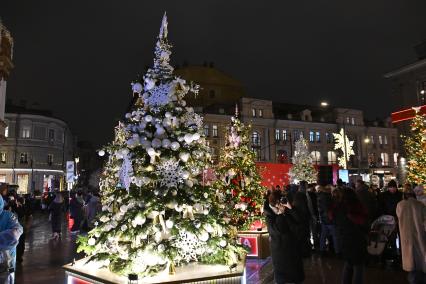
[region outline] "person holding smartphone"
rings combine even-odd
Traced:
[[[277,284],[292,283],[302,283],[304,280],[304,275],[303,262],[301,252],[301,233],[300,218],[284,194],[280,191],[274,190],[268,197],[264,204],[264,213],[266,216],[266,220],[270,237],[270,243],[272,259],[274,270],[275,281]]]

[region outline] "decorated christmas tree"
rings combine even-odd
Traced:
[[[312,158],[309,153],[308,148],[307,142],[304,138],[300,138],[300,139],[296,141],[295,146],[294,157],[293,155],[292,161],[293,165],[289,172],[290,182],[296,184],[301,181],[305,181],[309,183],[313,183],[317,181],[317,172],[312,162]]]
[[[122,275],[135,274],[146,276],[162,272],[173,271],[173,266],[193,262],[214,263],[232,265],[236,263],[243,250],[241,246],[237,244],[235,228],[225,221],[223,214],[225,205],[218,202],[219,197],[213,189],[202,184],[204,169],[210,161],[209,149],[204,138],[202,118],[186,105],[184,98],[188,93],[197,93],[197,86],[173,75],[173,69],[170,63],[171,46],[167,39],[167,19],[164,15],[155,50],[154,66],[143,76],[143,83],[133,83],[133,92],[139,96],[132,110],[116,128],[114,141],[98,153],[109,157],[101,176],[100,187],[102,195],[102,210],[96,221],[94,229],[85,237],[79,238],[80,250],[88,254],[89,260]]]
[[[232,117],[225,136],[225,145],[221,151],[217,171],[219,178],[215,183],[215,187],[224,194],[225,203],[229,205],[226,213],[232,225],[236,226],[240,230],[248,230],[254,222],[262,219],[261,209],[263,205],[263,196],[267,190],[260,185],[261,179],[255,163],[255,154],[250,148],[249,142],[250,128],[244,125],[238,118],[238,110],[236,107],[236,115]]]
[[[426,184],[426,124],[425,117],[419,113],[420,109],[418,108],[414,108],[416,114],[411,124],[411,135],[405,138],[405,145],[407,156],[407,180],[412,183],[421,184]]]

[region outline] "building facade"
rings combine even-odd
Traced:
[[[18,191],[23,194],[37,191],[41,192],[56,189],[63,189],[65,182],[65,169],[66,161],[74,161],[74,138],[69,128],[65,122],[52,116],[49,112],[45,111],[28,109],[24,107],[10,106],[6,107],[5,121],[7,126],[5,131],[6,141],[1,144],[0,151],[0,182],[5,182],[11,184],[15,184],[19,186]]]
[[[0,19],[0,143],[5,140],[5,129],[6,125],[4,119],[5,114],[6,94],[7,80],[11,71],[13,67],[12,61],[13,55],[13,39],[10,33],[2,23]]]

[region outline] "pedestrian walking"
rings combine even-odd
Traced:
[[[62,214],[64,210],[64,203],[62,195],[60,192],[57,192],[55,197],[54,199],[49,206],[48,210],[49,210],[52,229],[52,239],[57,240],[61,237],[61,231],[63,215]]]
[[[83,196],[83,192],[79,190],[71,200],[70,203],[70,215],[74,222],[71,231],[72,234],[76,234],[79,233],[82,221],[83,221],[84,216],[84,212],[83,208],[84,204]]]
[[[426,219],[426,206],[416,199],[416,197],[413,191],[410,187],[405,187],[403,194],[404,199],[397,204],[396,213],[397,213],[400,231],[402,258],[402,266],[404,270],[408,272],[408,280],[410,284],[422,284],[426,283],[426,233],[425,229]]]

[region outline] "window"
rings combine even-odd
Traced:
[[[311,153],[312,161],[314,164],[318,164],[320,163],[321,155],[319,151],[312,151]]]
[[[22,129],[21,137],[24,138],[30,138],[30,134],[31,128],[27,126],[24,126]]]
[[[47,158],[47,162],[50,167],[53,163],[53,155],[52,154],[48,154]]]
[[[395,153],[393,154],[394,166],[397,167],[398,165],[398,159],[399,153]]]
[[[309,134],[309,142],[314,142],[315,136],[315,132],[314,131],[310,131]]]
[[[0,162],[2,163],[6,163],[7,161],[7,159],[6,152],[0,152]]]
[[[9,128],[10,127],[6,126],[5,131],[5,137],[9,137]]]
[[[260,148],[258,147],[252,147],[252,151],[254,152],[256,161],[260,161],[261,159],[261,155]]]
[[[215,98],[215,90],[210,90],[209,93],[209,97],[211,98]]]
[[[282,130],[282,139],[283,141],[287,141],[287,130]]]
[[[252,146],[260,146],[261,144],[260,136],[258,132],[254,131],[252,134]]]
[[[0,182],[5,183],[6,183],[6,175],[4,174],[0,174]]]
[[[298,140],[299,136],[299,131],[298,130],[294,130],[293,135],[293,139],[294,141]]]
[[[327,157],[328,163],[329,165],[336,164],[337,164],[337,157],[335,152],[333,151],[328,151],[327,153]]]
[[[48,135],[49,141],[53,141],[55,137],[55,133],[54,129],[49,129]]]
[[[351,124],[354,125],[355,125],[355,119],[353,116],[351,119]]]
[[[264,110],[260,109],[258,111],[258,115],[261,119],[263,116],[263,111]]]
[[[388,143],[387,137],[385,134],[384,139],[384,144],[387,145]]]
[[[281,130],[277,129],[275,131],[275,140],[278,141],[280,140],[280,131]]]
[[[23,194],[24,194],[28,192],[29,180],[29,174],[17,174],[17,183],[19,187],[18,188],[18,193]]]
[[[378,136],[379,144],[383,144],[382,137],[381,135]]]
[[[333,137],[332,133],[328,132],[326,132],[326,142],[327,144],[331,144],[333,141]]]
[[[371,144],[375,144],[374,136],[372,134],[370,138]]]
[[[301,130],[299,133],[299,138],[304,138],[304,132]]]
[[[209,135],[209,126],[210,125],[206,124],[204,126],[204,134],[207,138]]]
[[[28,153],[23,152],[23,153],[20,154],[20,163],[23,164],[27,164],[28,162]]]
[[[346,117],[346,124],[350,124],[350,117]]]
[[[256,109],[254,108],[252,108],[252,117],[256,117]]]
[[[213,126],[212,124],[212,136],[214,137],[218,137],[218,127],[215,123]]]
[[[316,135],[315,139],[317,143],[319,143],[321,139],[321,136],[319,131],[318,131],[315,133]]]
[[[389,155],[386,153],[381,153],[381,158],[383,167],[384,166],[389,166]]]

